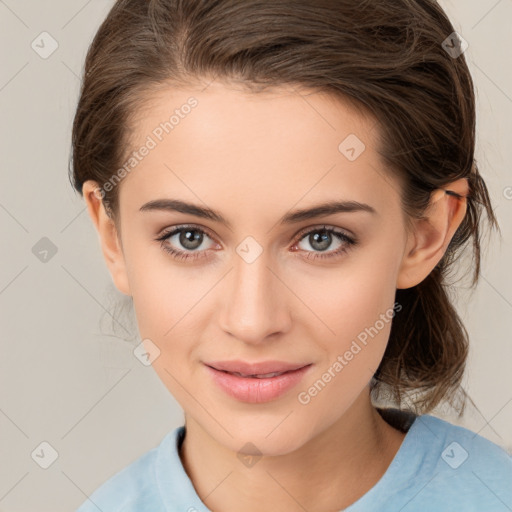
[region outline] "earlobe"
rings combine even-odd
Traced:
[[[425,212],[423,218],[414,220],[414,232],[410,233],[407,242],[397,280],[397,289],[404,289],[412,287],[423,281],[441,260],[453,236],[463,220],[466,213],[467,206],[468,186],[467,179],[463,178],[447,185],[444,189],[438,189],[432,192],[428,208]]]
[[[82,191],[89,215],[98,233],[102,252],[113,281],[117,289],[122,293],[126,295],[131,295],[127,276],[125,260],[122,248],[114,221],[107,213],[99,193],[100,189],[99,185],[95,181],[89,180],[83,183]]]

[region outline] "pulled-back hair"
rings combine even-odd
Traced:
[[[426,413],[444,400],[451,401],[459,393],[468,350],[468,334],[449,296],[448,273],[466,245],[472,240],[472,286],[476,286],[480,273],[480,222],[484,209],[490,226],[499,229],[488,193],[474,158],[476,117],[474,86],[464,55],[448,51],[456,47],[455,30],[441,7],[433,0],[380,0],[355,2],[347,0],[118,0],[100,27],[88,51],[80,97],[73,125],[70,177],[76,190],[81,193],[84,180],[95,180],[102,186],[122,164],[130,147],[130,136],[136,116],[151,93],[165,88],[201,84],[216,79],[241,84],[253,93],[285,85],[298,86],[329,93],[351,103],[377,121],[380,133],[378,152],[388,173],[400,180],[403,213],[408,222],[423,217],[432,192],[464,177],[469,185],[466,214],[439,263],[423,281],[412,288],[396,290],[396,301],[402,309],[394,318],[385,355],[371,382],[375,400],[386,391],[393,402],[403,405],[405,396],[413,396],[407,407]],[[115,220],[118,214],[118,186],[102,192],[103,205]]]

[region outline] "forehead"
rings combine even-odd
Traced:
[[[284,86],[263,92],[250,92],[235,85],[214,82],[205,88],[178,89],[170,87],[148,97],[144,105],[133,119],[130,149],[138,154],[122,183],[120,191],[120,205],[126,197],[132,205],[162,197],[170,197],[205,202],[219,211],[231,204],[234,208],[245,206],[261,210],[276,204],[287,210],[299,202],[301,207],[319,200],[354,200],[372,204],[377,208],[389,205],[391,197],[398,201],[398,186],[385,171],[377,151],[378,127],[374,117],[364,115],[349,103],[327,93]]]

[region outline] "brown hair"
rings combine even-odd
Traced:
[[[468,349],[468,334],[448,295],[447,274],[460,251],[472,239],[474,272],[471,285],[476,286],[480,273],[480,219],[484,209],[491,226],[499,229],[486,187],[474,159],[476,114],[473,83],[463,54],[450,56],[443,42],[456,31],[440,6],[433,0],[386,0],[354,2],[350,0],[147,0],[118,0],[100,27],[88,51],[80,97],[73,126],[71,179],[80,194],[85,179],[105,183],[122,163],[128,150],[133,119],[151,92],[166,87],[206,83],[212,77],[241,84],[252,92],[286,84],[332,93],[376,118],[381,132],[379,152],[388,171],[400,179],[403,211],[407,219],[420,218],[428,205],[431,192],[459,178],[467,178],[469,186],[466,215],[443,257],[427,278],[413,288],[396,290],[396,300],[403,308],[393,319],[388,348],[371,384],[374,399],[386,389],[395,403],[401,404],[412,393],[411,408],[427,413],[443,400],[451,401],[459,391]],[[116,219],[118,191],[116,186],[102,197],[106,209]]]

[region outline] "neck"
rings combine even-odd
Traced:
[[[192,418],[186,417],[186,434],[180,452],[182,463],[200,498],[210,510],[221,512],[232,512],[240,510],[251,512],[276,509],[297,512],[307,510],[323,511],[344,509],[356,501],[376,484],[385,472],[399,448],[405,435],[385,422],[371,403],[368,393],[363,393],[342,416],[328,428],[299,448],[285,455],[273,456],[263,456],[255,464],[244,467],[236,453],[217,442]]]

